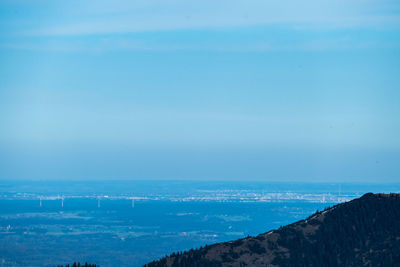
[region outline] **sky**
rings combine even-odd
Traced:
[[[0,4],[0,179],[57,180],[151,179],[328,182],[400,182],[400,62],[400,2],[389,0],[288,0],[212,0],[115,1],[3,0]]]

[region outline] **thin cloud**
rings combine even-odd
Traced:
[[[389,27],[398,27],[400,20],[398,5],[391,1],[366,1],[354,0],[346,1],[342,0],[336,1],[313,0],[301,1],[263,1],[259,0],[247,1],[185,1],[150,1],[144,4],[139,1],[120,1],[111,5],[109,2],[97,2],[94,8],[92,2],[85,2],[77,6],[76,10],[72,10],[69,2],[59,18],[53,16],[48,24],[44,18],[42,25],[36,25],[29,29],[24,29],[25,34],[43,36],[59,36],[105,34],[117,34],[154,31],[167,31],[197,29],[215,29],[239,27],[258,25],[280,25],[284,27],[319,27],[324,28]]]
[[[217,31],[212,34],[221,35],[220,37],[213,39],[209,37],[210,32],[203,33],[198,33],[198,38],[191,41],[187,34],[181,32],[179,41],[159,38],[154,40],[146,36],[129,35],[108,37],[100,36],[85,38],[64,39],[54,40],[29,38],[25,40],[11,41],[0,44],[1,49],[41,51],[70,52],[100,53],[111,51],[205,51],[246,52],[300,51],[336,51],[360,49],[383,48],[381,49],[400,47],[400,42],[392,40],[384,40],[369,38],[360,39],[354,36],[344,33],[335,37],[331,36],[327,37],[320,37],[313,35],[306,38],[282,40],[273,37],[262,40],[255,38],[248,39],[248,35],[242,36],[230,36],[224,35],[224,32]]]

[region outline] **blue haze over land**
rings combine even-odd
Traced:
[[[399,180],[400,122],[400,6],[398,1],[313,1],[178,1],[1,1],[0,9],[0,179],[179,179],[222,180],[395,182]]]
[[[140,266],[145,263],[176,251],[187,250],[213,243],[227,241],[267,232],[278,227],[306,218],[316,211],[360,196],[366,192],[400,192],[400,183],[384,184],[352,183],[341,184],[325,183],[289,183],[186,181],[102,181],[52,181],[0,181],[0,266],[51,266],[79,261],[95,262],[101,266]]]

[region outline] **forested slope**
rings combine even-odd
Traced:
[[[400,194],[376,194],[368,193],[358,199],[343,203],[314,214],[306,219],[254,237],[250,237],[229,242],[220,243],[181,253],[175,253],[169,256],[145,265],[147,267],[172,266],[305,266],[400,266]]]

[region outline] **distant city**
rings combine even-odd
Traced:
[[[210,201],[233,202],[274,202],[297,201],[301,201],[323,203],[338,203],[348,201],[362,195],[358,192],[346,193],[337,192],[327,193],[313,193],[283,192],[259,192],[251,190],[198,190],[189,196],[174,194],[154,194],[147,196],[125,195],[101,195],[96,194],[90,195],[43,195],[32,193],[24,193],[20,192],[16,193],[11,193],[0,195],[0,198],[7,199],[21,199],[32,200],[37,199],[39,204],[44,202],[42,201],[59,201],[62,208],[64,204],[69,199],[75,199],[84,198],[97,200],[97,202],[105,200],[120,200],[122,199],[136,201],[156,200],[179,201]]]

